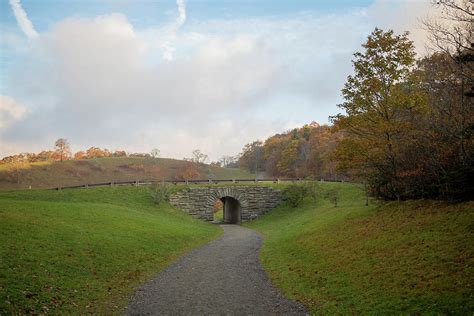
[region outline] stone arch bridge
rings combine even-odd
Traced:
[[[224,222],[231,224],[238,224],[242,222],[254,219],[279,205],[282,200],[281,192],[268,186],[255,186],[222,186],[192,187],[174,194],[170,196],[170,203],[176,207],[181,209],[196,218],[208,221],[213,221],[215,202],[220,199],[224,205]]]

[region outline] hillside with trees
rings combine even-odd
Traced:
[[[454,23],[443,24],[431,21],[424,22],[432,37],[434,51],[428,56],[417,58],[414,45],[408,33],[400,34],[376,28],[362,46],[362,51],[354,53],[353,66],[354,73],[348,77],[342,92],[344,102],[338,106],[343,112],[331,117],[332,126],[320,126],[314,123],[269,138],[264,141],[257,141],[247,144],[243,149],[239,159],[239,165],[252,173],[263,171],[272,176],[279,176],[322,179],[346,179],[366,183],[373,196],[385,199],[437,198],[458,200],[474,198],[474,92],[474,54],[472,14],[467,2],[459,4],[448,1],[441,1],[443,18]]]
[[[0,189],[49,188],[109,182],[155,180],[183,180],[225,178],[230,179],[252,178],[251,174],[241,169],[229,166],[223,166],[218,162],[207,163],[208,156],[197,149],[192,152],[192,157],[181,160],[164,158],[160,158],[159,149],[154,149],[149,153],[127,153],[123,150],[111,151],[97,147],[91,147],[86,150],[77,152],[73,154],[70,149],[69,142],[62,138],[56,141],[54,150],[45,150],[38,153],[23,153],[6,157],[0,160]]]
[[[0,165],[0,189],[52,188],[57,187],[109,182],[145,180],[182,180],[224,178],[233,179],[252,178],[251,174],[238,168],[224,168],[214,164],[200,164],[190,161],[162,158],[140,157],[109,157],[89,159],[60,161],[48,161],[29,163]]]
[[[343,179],[343,174],[335,170],[334,155],[336,147],[343,134],[334,132],[332,128],[326,125],[321,126],[315,122],[296,129],[272,136],[263,142],[257,141],[246,145],[243,149],[238,161],[240,167],[254,173],[263,171],[269,176],[276,177],[327,179]]]

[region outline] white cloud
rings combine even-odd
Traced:
[[[179,17],[169,25],[162,28],[136,30],[123,14],[113,14],[92,18],[70,17],[59,22],[35,41],[34,53],[18,66],[18,72],[9,78],[16,86],[15,94],[29,105],[27,114],[17,123],[2,131],[1,142],[17,143],[32,144],[44,143],[46,148],[58,137],[68,138],[75,149],[97,146],[134,151],[146,151],[158,146],[164,155],[179,158],[190,155],[192,149],[199,148],[215,159],[224,154],[235,154],[248,142],[315,120],[324,123],[329,115],[337,113],[336,104],[340,102],[340,90],[351,70],[351,58],[375,26],[376,17],[382,10],[380,6],[338,15],[314,16],[310,14],[266,18],[203,21],[191,20],[180,32],[172,31],[187,20],[183,2],[177,1]],[[406,23],[401,20],[398,27],[403,29]],[[28,69],[28,80],[25,80],[24,69]],[[397,19],[393,17],[391,25],[396,25]]]
[[[15,100],[15,99],[9,96],[0,95],[0,130],[7,127],[23,118],[26,112],[26,108]]]
[[[162,56],[164,60],[169,61],[174,60],[174,54],[176,49],[175,44],[177,37],[177,33],[181,27],[186,21],[186,9],[185,5],[184,0],[176,0],[178,11],[178,16],[176,19],[175,23],[172,23],[166,26],[157,32],[160,38],[161,42],[159,46],[161,47],[163,51]]]
[[[149,64],[147,56],[158,52],[149,50],[148,44],[142,40],[124,15],[114,14],[91,19],[69,18],[57,24],[49,33],[45,34],[38,44],[46,62],[32,76],[37,79],[48,75],[49,81],[35,80],[37,86],[29,89],[38,90],[52,90],[61,100],[61,108],[74,111],[76,115],[90,116],[92,110],[101,119],[113,111],[117,114],[126,113],[133,115],[144,116],[144,111],[158,112],[165,115],[175,115],[185,110],[190,114],[217,108],[228,108],[236,105],[243,106],[248,99],[257,95],[273,81],[273,67],[270,56],[261,43],[254,39],[242,36],[227,40],[223,39],[213,39],[200,43],[188,58],[163,63]]]
[[[78,18],[69,18],[60,22],[38,39],[34,54],[28,64],[22,64],[22,68],[29,68],[29,84],[16,86],[19,92],[38,103],[41,95],[53,97],[44,98],[53,103],[38,106],[23,124],[23,128],[11,130],[4,134],[6,138],[25,139],[33,133],[48,138],[52,134],[73,138],[78,142],[96,144],[104,143],[108,147],[115,145],[131,149],[134,143],[140,143],[139,134],[135,134],[135,139],[130,138],[131,131],[143,131],[149,128],[156,134],[170,135],[180,128],[186,129],[185,134],[197,128],[214,133],[202,127],[217,121],[219,115],[236,115],[236,120],[240,122],[240,115],[251,108],[255,101],[267,93],[275,81],[277,71],[269,51],[260,40],[246,36],[238,36],[230,39],[214,38],[200,42],[188,57],[150,65],[148,56],[159,52],[153,51],[123,15],[113,14],[92,19]],[[19,71],[15,80],[20,83],[24,77]],[[117,137],[124,141],[115,141]]]
[[[38,37],[38,34],[34,27],[32,23],[29,19],[27,14],[21,5],[20,0],[10,0],[10,5],[12,9],[18,24],[22,31],[24,32],[26,36],[30,38],[34,38]]]
[[[176,0],[176,1],[178,8],[179,15],[177,19],[177,22],[179,27],[183,25],[185,23],[186,19],[186,10],[184,0]]]

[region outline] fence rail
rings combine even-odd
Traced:
[[[93,187],[108,186],[112,186],[135,185],[133,186],[148,185],[158,182],[163,182],[172,184],[176,185],[181,184],[208,184],[231,183],[250,183],[271,182],[275,183],[286,182],[295,182],[308,181],[310,180],[299,178],[264,178],[260,179],[256,178],[254,179],[205,179],[183,180],[165,180],[155,179],[145,180],[123,181],[117,181],[97,183],[76,185],[68,186],[59,186],[52,189],[57,190],[65,189],[84,188]],[[345,182],[344,180],[334,179],[322,179],[318,181],[331,182]]]

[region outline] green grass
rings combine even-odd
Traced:
[[[0,314],[48,313],[59,314],[105,314],[118,313],[126,304],[135,287],[151,277],[185,252],[218,236],[222,231],[217,227],[192,218],[166,204],[155,206],[145,187],[112,187],[55,191],[40,190],[0,192]]]
[[[474,202],[451,204],[445,202],[420,200],[365,206],[363,192],[356,185],[327,183],[320,186],[322,193],[335,189],[340,189],[339,205],[336,209],[329,201],[320,198],[316,203],[308,199],[295,209],[283,206],[246,225],[262,233],[265,239],[261,254],[262,263],[273,281],[289,297],[304,303],[313,314],[391,314],[395,313],[414,314],[474,314]]]
[[[216,222],[222,222],[223,220],[223,210],[221,209],[214,213],[213,221],[214,220]]]
[[[245,170],[238,168],[225,168],[213,166],[209,166],[208,169],[208,176],[215,179],[253,179],[255,176],[251,173]]]

